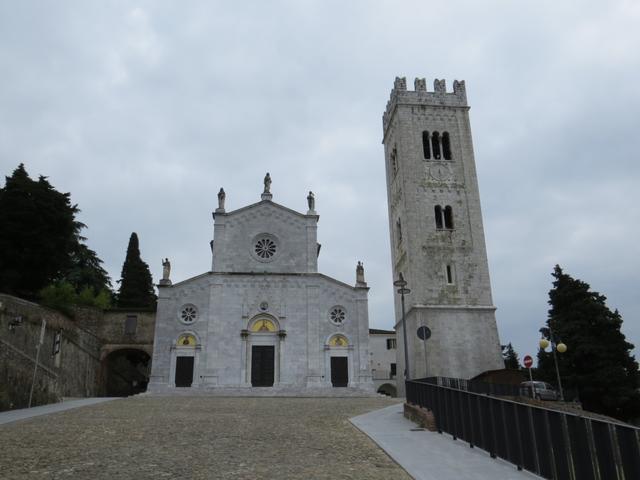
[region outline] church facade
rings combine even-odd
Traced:
[[[212,270],[193,278],[173,284],[169,278],[169,263],[165,262],[164,278],[160,283],[151,376],[149,390],[158,392],[189,388],[205,390],[246,389],[264,394],[268,392],[333,394],[339,392],[373,392],[368,349],[368,292],[362,265],[358,264],[355,284],[350,285],[317,272],[320,247],[317,241],[318,216],[313,195],[309,192],[307,213],[300,213],[272,201],[271,178],[267,173],[260,202],[229,212],[225,210],[226,193],[221,189],[218,195],[218,207],[214,213],[214,237],[212,243]]]

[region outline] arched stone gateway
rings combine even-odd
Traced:
[[[151,356],[144,350],[136,348],[119,348],[106,353],[103,357],[101,364],[103,384],[103,391],[106,396],[127,396],[137,394],[146,391],[151,367]]]
[[[397,396],[397,390],[395,386],[391,384],[387,383],[382,385],[378,388],[377,393],[383,394],[388,396],[395,397]]]

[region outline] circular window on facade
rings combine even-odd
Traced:
[[[335,306],[330,310],[329,315],[330,320],[333,324],[338,325],[342,325],[346,318],[346,313],[344,308],[340,306]]]
[[[279,251],[279,244],[278,240],[275,236],[268,234],[262,234],[255,237],[254,238],[251,245],[251,253],[254,258],[261,262],[270,262],[275,258]]]
[[[197,308],[193,305],[189,304],[182,307],[179,312],[179,320],[186,324],[191,324],[196,321],[197,317]]]

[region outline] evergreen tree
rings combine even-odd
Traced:
[[[134,231],[130,238],[127,250],[126,257],[122,270],[119,290],[117,298],[117,307],[151,308],[155,308],[156,304],[156,298],[151,274],[148,265],[140,258],[139,243],[137,235]]]
[[[85,238],[79,234],[85,225],[75,219],[80,210],[70,202],[70,194],[57,192],[43,175],[36,182],[30,178],[23,164],[19,164],[11,177],[6,177],[6,184],[0,191],[0,291],[31,299],[58,299],[49,303],[58,305],[70,297],[66,283],[70,283],[77,294],[88,288],[100,297],[100,304],[104,304],[105,297],[112,296],[110,280],[96,253],[84,244]],[[45,296],[40,295],[47,288]]]
[[[514,369],[516,370],[520,369],[520,363],[518,355],[510,342],[506,345],[502,345],[502,354],[506,370],[507,369]]]
[[[590,290],[589,285],[564,273],[557,264],[552,275],[555,279],[549,294],[550,309],[547,324],[551,329],[556,340],[567,345],[566,353],[557,353],[559,369],[564,389],[576,390],[585,409],[625,420],[637,417],[640,413],[640,395],[638,391],[638,365],[630,352],[634,348],[621,331],[622,319],[617,310],[613,312],[605,305],[606,297]],[[555,368],[552,354],[540,350],[538,354],[538,368],[541,378],[556,384]]]
[[[82,243],[77,243],[71,254],[71,265],[64,276],[64,280],[72,284],[78,293],[89,288],[95,292],[111,291],[111,281],[107,273],[102,266],[102,260],[98,258],[96,252],[92,250]]]
[[[39,290],[62,277],[71,265],[71,254],[78,244],[79,232],[85,226],[74,219],[79,210],[76,205],[71,205],[69,193],[61,193],[55,190],[44,176],[40,176],[38,181],[32,180],[21,163],[10,177],[6,177],[6,184],[0,191],[0,291],[28,298],[34,298]]]

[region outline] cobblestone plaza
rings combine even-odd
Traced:
[[[349,423],[348,418],[393,404],[393,400],[382,398],[267,398],[191,397],[184,396],[160,397],[143,395],[24,420],[0,427],[0,462],[3,479],[149,479],[153,478],[240,479],[403,479],[410,477],[367,437]]]

